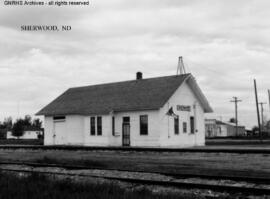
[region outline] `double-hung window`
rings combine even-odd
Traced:
[[[187,122],[183,122],[183,133],[187,133]]]
[[[174,120],[174,131],[175,135],[178,135],[179,133],[179,117],[175,117]]]
[[[99,116],[97,118],[97,135],[102,135],[102,118],[103,117]]]
[[[115,117],[113,115],[112,120],[112,135],[115,136]]]
[[[148,116],[146,115],[141,115],[140,118],[140,135],[148,135]]]
[[[90,133],[91,135],[95,135],[95,117],[91,117],[90,120]]]

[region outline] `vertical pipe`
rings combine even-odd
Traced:
[[[256,79],[254,79],[254,83],[255,95],[256,105],[257,113],[258,125],[259,129],[260,139],[262,139],[261,129],[260,118],[259,108],[258,105],[259,105],[258,102],[257,90]]]

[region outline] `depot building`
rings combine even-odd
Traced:
[[[44,145],[74,145],[97,146],[123,146],[146,147],[179,147],[200,146],[205,144],[205,133],[204,114],[213,111],[192,75],[188,74],[159,77],[144,79],[142,73],[138,72],[135,80],[72,88],[69,89],[37,113],[37,115],[44,115],[44,124],[45,128],[44,139]]]

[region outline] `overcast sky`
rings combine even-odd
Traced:
[[[183,56],[187,71],[193,74],[214,110],[215,114],[207,115],[208,118],[221,118],[225,121],[234,116],[234,104],[230,102],[233,96],[237,96],[244,101],[239,104],[239,122],[250,127],[256,124],[256,117],[255,100],[253,88],[253,78],[257,78],[259,101],[268,102],[267,91],[270,87],[269,69],[270,57],[270,0],[135,0],[91,0],[90,6],[82,7],[33,7],[4,6],[1,0],[0,18],[0,119],[9,116],[15,117],[27,114],[33,115],[68,88],[78,86],[134,79],[137,71],[144,72],[144,78],[176,74],[178,56]],[[21,25],[72,25],[72,32],[23,32],[19,29]],[[269,113],[268,103],[265,107],[265,114]]]

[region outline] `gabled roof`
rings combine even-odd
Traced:
[[[61,95],[37,113],[37,115],[46,115],[50,116],[55,115],[64,115],[73,114],[86,115],[107,114],[112,111],[117,112],[148,110],[156,110],[162,107],[168,100],[182,83],[191,77],[191,74],[180,75],[168,76],[153,78],[136,80],[113,83],[103,84],[90,86],[71,88],[66,91]]]
[[[221,125],[227,125],[227,123],[225,123],[219,120],[216,120],[216,124]]]

